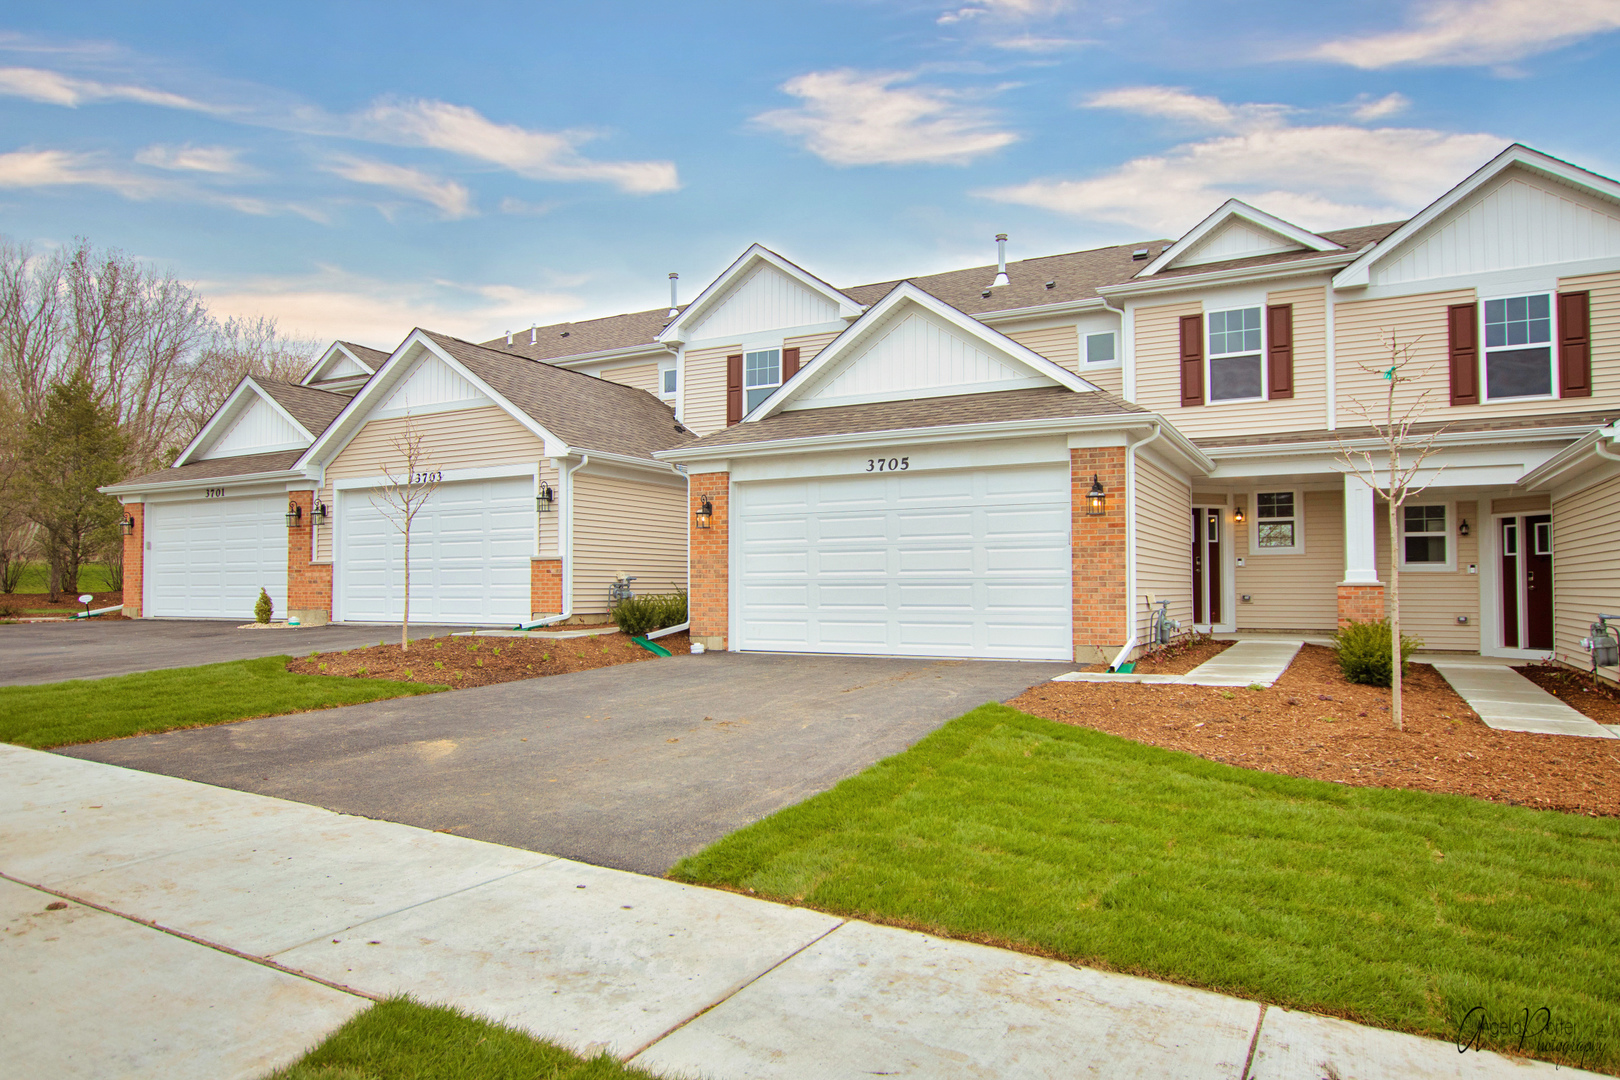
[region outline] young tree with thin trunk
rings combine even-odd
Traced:
[[[1402,704],[1402,645],[1399,584],[1402,506],[1432,485],[1439,471],[1422,483],[1416,481],[1443,427],[1416,438],[1411,429],[1428,412],[1425,403],[1433,388],[1425,388],[1408,400],[1398,401],[1400,386],[1425,380],[1432,366],[1408,373],[1417,339],[1402,345],[1394,331],[1382,337],[1391,364],[1386,370],[1359,363],[1362,372],[1384,378],[1388,382],[1381,409],[1377,410],[1352,397],[1354,410],[1365,419],[1383,445],[1378,449],[1352,450],[1342,438],[1338,439],[1340,461],[1387,503],[1390,547],[1389,579],[1385,610],[1391,626],[1391,651],[1392,723],[1397,730],[1403,729]],[[1381,471],[1374,454],[1384,456],[1385,464]]]
[[[423,434],[414,427],[411,417],[407,413],[403,430],[390,442],[394,452],[394,464],[380,466],[388,484],[370,495],[371,503],[402,533],[404,552],[404,592],[402,610],[402,651],[409,651],[408,634],[411,566],[410,559],[411,532],[415,518],[439,486],[441,472],[433,469],[425,447]]]

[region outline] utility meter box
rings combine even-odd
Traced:
[[[1620,663],[1620,643],[1611,629],[1603,622],[1593,623],[1589,629],[1590,636],[1582,640],[1581,644],[1591,651],[1595,667],[1614,666]]]

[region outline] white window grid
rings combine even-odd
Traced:
[[[1453,506],[1448,503],[1410,503],[1402,506],[1398,521],[1401,532],[1399,548],[1402,570],[1423,571],[1449,571],[1455,569],[1456,545],[1451,533],[1451,525],[1454,520]],[[1407,539],[1423,537],[1440,540],[1444,557],[1438,561],[1409,561]],[[1413,530],[1412,525],[1420,522],[1423,527]]]
[[[1265,400],[1267,392],[1267,375],[1264,351],[1264,309],[1261,305],[1207,312],[1205,317],[1206,354],[1204,364],[1205,399],[1208,404],[1242,403]],[[1246,356],[1256,356],[1259,372],[1259,392],[1247,397],[1214,398],[1213,361]]]
[[[1285,489],[1254,492],[1250,500],[1251,511],[1250,530],[1250,553],[1256,555],[1281,554],[1295,554],[1304,552],[1304,511],[1302,491]],[[1291,539],[1288,544],[1266,543],[1268,539],[1275,540],[1279,532],[1287,531]],[[1268,537],[1268,525],[1272,528]]]
[[[1558,397],[1556,334],[1556,305],[1554,296],[1550,291],[1482,299],[1479,306],[1480,316],[1480,398],[1481,402],[1546,400]],[[1492,396],[1490,392],[1490,361],[1493,353],[1545,346],[1548,352],[1547,392],[1524,395]]]

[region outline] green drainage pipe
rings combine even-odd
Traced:
[[[643,637],[636,636],[629,639],[635,644],[657,655],[665,657],[669,657],[673,655],[670,650],[654,642],[652,642]]]
[[[1131,661],[1121,665],[1116,669],[1114,669],[1115,673],[1128,674],[1134,672],[1135,662]]]

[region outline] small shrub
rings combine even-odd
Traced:
[[[442,670],[444,666],[443,661],[433,661],[435,669]]]
[[[322,672],[327,671],[327,665],[324,661],[318,664],[318,670]]]
[[[262,588],[254,607],[254,614],[256,622],[260,624],[268,624],[273,616],[273,603],[266,590]]]
[[[414,673],[412,669],[405,669],[404,676],[409,679],[414,677]]]
[[[364,666],[357,669],[356,674],[358,676],[363,676],[367,674],[367,670]]]
[[[1343,674],[1349,681],[1367,685],[1389,687],[1392,681],[1391,627],[1387,618],[1382,620],[1347,623],[1333,639],[1333,646]],[[1422,641],[1402,634],[1401,650],[1403,677],[1407,670],[1410,654],[1422,645]]]
[[[500,647],[497,646],[492,648],[493,655],[499,655],[501,651]]]
[[[641,636],[651,631],[686,622],[688,617],[687,593],[678,591],[666,594],[649,594],[620,601],[613,608],[612,616],[621,631],[630,636]]]

